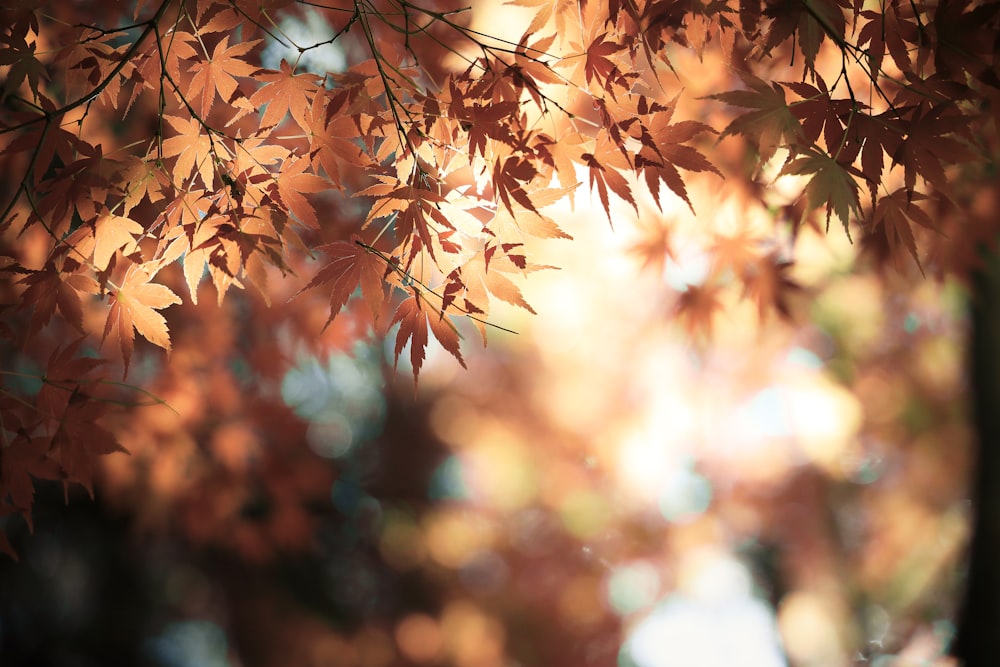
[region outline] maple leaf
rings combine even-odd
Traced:
[[[395,223],[396,235],[404,249],[408,247],[406,266],[407,268],[422,248],[427,248],[432,258],[435,259],[432,224],[435,223],[445,230],[455,230],[454,226],[441,209],[441,205],[446,203],[446,199],[436,192],[410,184],[401,185],[397,180],[391,177],[380,177],[383,182],[360,191],[354,196],[375,196],[376,200],[367,217],[366,225],[374,220],[396,214]]]
[[[813,150],[806,156],[797,158],[785,165],[779,173],[779,177],[785,174],[805,175],[813,174],[804,191],[810,209],[826,206],[826,222],[828,228],[831,214],[835,214],[841,221],[850,239],[849,221],[851,213],[860,216],[860,206],[857,180],[850,174],[855,172],[863,176],[852,167],[841,164],[825,153]]]
[[[509,211],[513,212],[513,206],[512,199],[529,210],[536,211],[535,207],[523,186],[539,175],[537,169],[529,160],[515,156],[496,161],[494,168],[493,183],[497,196]]]
[[[609,33],[605,32],[596,37],[587,48],[584,69],[587,84],[595,80],[610,92],[612,84],[627,87],[627,80],[623,78],[617,65],[611,57],[625,48],[624,46],[606,38]]]
[[[929,215],[914,202],[928,199],[919,192],[912,192],[902,187],[888,196],[881,197],[872,214],[873,233],[884,235],[890,252],[896,256],[900,247],[904,247],[916,262],[923,275],[923,270],[910,222],[911,221],[931,230],[938,231]]]
[[[486,229],[498,238],[504,239],[519,238],[524,234],[542,238],[551,238],[572,239],[572,236],[567,233],[556,223],[554,219],[539,212],[528,209],[513,201],[511,211],[505,207],[496,209],[495,214],[486,225]],[[532,191],[531,198],[533,205],[538,209],[542,209],[555,203],[572,194],[577,185],[566,188],[548,188]]]
[[[78,98],[99,85],[99,94],[103,101],[112,107],[116,107],[120,89],[121,79],[129,62],[120,64],[126,48],[125,46],[114,47],[111,43],[125,36],[123,32],[101,31],[88,27],[83,27],[75,40],[70,40],[58,51],[57,60],[66,72],[72,72],[73,76],[67,76],[64,81],[67,89],[67,99]]]
[[[197,30],[198,35],[222,32],[229,32],[238,27],[242,22],[240,13],[235,6],[229,7],[215,13],[210,17],[208,21],[201,23],[205,16],[203,12],[210,5],[203,1],[198,3],[198,20],[199,24]]]
[[[315,229],[319,229],[319,222],[314,207],[303,194],[321,192],[330,188],[330,183],[314,173],[306,171],[311,165],[309,159],[295,158],[284,162],[275,179],[275,188],[278,200],[301,222],[307,226]]]
[[[731,234],[713,234],[713,239],[709,247],[712,258],[712,265],[713,273],[719,273],[727,269],[731,271],[742,280],[755,271],[761,256],[761,246],[764,239],[750,229],[745,227]]]
[[[216,143],[196,118],[186,118],[169,115],[163,115],[168,123],[178,132],[177,136],[170,137],[162,141],[162,158],[178,156],[173,172],[176,185],[181,186],[191,175],[192,171],[197,171],[206,187],[212,188],[215,180],[215,165],[212,157],[217,155],[220,159],[229,158],[228,154],[219,154],[226,149],[220,144]]]
[[[107,363],[104,359],[77,355],[80,346],[86,338],[82,337],[64,347],[57,347],[50,356],[43,380],[43,384],[37,396],[35,405],[39,413],[51,419],[55,419],[66,410],[71,392],[79,388],[82,383],[89,384],[100,381],[100,377],[88,377],[93,371]]]
[[[247,63],[242,57],[258,45],[261,40],[253,40],[229,46],[229,36],[225,35],[215,47],[211,59],[193,64],[191,70],[194,74],[190,82],[186,95],[191,99],[198,97],[200,106],[199,113],[206,119],[218,94],[224,102],[229,102],[239,87],[235,77],[250,77],[257,72],[258,68]]]
[[[759,319],[765,322],[770,312],[777,311],[780,317],[789,321],[793,318],[789,302],[789,297],[802,291],[802,287],[788,275],[794,264],[779,258],[777,253],[772,252],[760,258],[744,274],[744,295],[757,301]]]
[[[330,115],[333,108],[332,96],[325,94],[318,94],[314,97],[310,112],[309,131],[309,153],[314,172],[318,173],[321,166],[334,187],[343,188],[343,181],[340,165],[345,165],[350,168],[364,167],[367,162],[361,149],[357,144],[349,139],[354,131],[353,120],[347,115]]]
[[[961,81],[965,74],[995,88],[1000,86],[1000,79],[996,67],[996,46],[997,16],[1000,9],[995,3],[983,3],[977,5],[961,0],[942,0],[936,4],[928,30],[935,38],[934,59],[935,71],[951,79]]]
[[[864,141],[861,151],[861,170],[867,182],[871,196],[871,201],[873,208],[882,178],[886,155],[894,155],[898,151],[905,134],[904,125],[891,110],[875,116],[859,111],[853,115],[848,133],[857,137],[863,137]]]
[[[161,259],[160,264],[166,263],[183,255],[183,270],[192,303],[198,304],[198,287],[205,273],[206,264],[216,290],[220,305],[230,285],[242,287],[237,278],[240,271],[242,255],[238,242],[234,239],[236,227],[229,215],[210,214],[198,221],[177,229],[173,232],[176,236]]]
[[[188,31],[179,30],[172,32],[170,39],[162,48],[164,70],[176,81],[182,80],[182,72],[191,66],[184,61],[199,59],[200,55],[198,49],[199,40],[198,36]],[[147,71],[144,77],[147,81],[154,81],[160,77],[159,71]],[[160,57],[148,58],[148,68],[160,67]]]
[[[704,284],[700,285],[687,285],[684,291],[679,294],[673,310],[674,315],[678,317],[688,334],[693,338],[711,338],[713,331],[713,324],[715,316],[721,307],[721,288],[714,284]]]
[[[875,71],[881,70],[884,55],[888,51],[896,65],[903,72],[910,72],[912,68],[907,43],[920,44],[920,28],[912,21],[904,17],[903,11],[912,16],[912,9],[908,6],[904,9],[897,0],[891,0],[882,13],[872,10],[863,10],[859,15],[869,20],[859,31],[856,43],[858,47],[869,46],[866,51]]]
[[[250,102],[258,108],[267,105],[260,122],[261,128],[274,127],[289,113],[298,125],[305,131],[309,131],[308,111],[313,97],[319,90],[320,77],[308,73],[296,75],[287,61],[281,60],[280,71],[264,71],[256,74],[255,79],[267,83],[251,95]]]
[[[815,143],[822,134],[828,152],[837,154],[837,160],[846,163],[852,161],[861,147],[860,141],[852,140],[853,133],[845,133],[843,118],[852,119],[854,112],[864,107],[851,99],[832,99],[825,83],[821,76],[815,75],[816,86],[801,82],[786,82],[782,84],[804,99],[790,105],[791,112],[800,122],[804,139],[807,144]]]
[[[32,525],[31,510],[34,498],[34,479],[49,480],[58,479],[59,466],[49,457],[50,439],[43,437],[30,438],[20,433],[8,444],[0,447],[0,501],[4,501],[9,497],[12,504],[24,517],[30,529]]]
[[[346,304],[356,289],[360,286],[363,297],[374,319],[377,319],[384,296],[384,292],[382,275],[385,269],[385,261],[375,250],[362,243],[360,237],[353,235],[351,241],[339,241],[317,247],[331,259],[296,295],[314,287],[326,284],[331,285],[330,302],[330,314],[323,328],[328,326]]]
[[[490,296],[524,309],[535,315],[535,311],[525,299],[520,289],[512,280],[510,276],[522,276],[530,272],[553,267],[528,264],[525,256],[521,254],[522,246],[517,243],[503,243],[499,245],[489,245],[449,273],[442,296],[441,313],[449,312],[449,308],[466,315],[476,315],[473,321],[486,345],[485,319],[490,313]]]
[[[532,19],[525,33],[530,35],[537,32],[546,26],[553,14],[553,10],[557,8],[557,3],[552,0],[508,0],[504,5],[527,7],[532,9]]]
[[[644,132],[640,138],[643,148],[635,159],[636,168],[643,174],[646,183],[658,206],[662,208],[659,196],[659,185],[661,181],[694,210],[678,168],[695,172],[711,172],[721,176],[721,172],[696,149],[685,144],[701,134],[715,132],[708,125],[695,121],[683,121],[671,124],[676,97],[668,106],[655,105],[649,121],[648,133]]]
[[[126,256],[139,250],[136,235],[142,235],[145,231],[140,223],[123,216],[117,215],[106,210],[95,220],[95,242],[93,260],[95,267],[102,271],[107,268],[116,251],[121,250]]]
[[[953,102],[944,102],[928,109],[926,104],[917,109],[908,126],[908,135],[891,155],[893,162],[904,166],[904,177],[907,190],[913,193],[917,174],[944,194],[950,192],[951,188],[944,170],[944,164],[958,164],[974,160],[977,156],[968,146],[951,135],[969,138],[969,117],[956,112]]]
[[[4,48],[0,50],[0,67],[8,67],[0,96],[0,103],[4,102],[7,97],[18,92],[22,84],[27,81],[35,101],[39,98],[39,86],[43,80],[49,80],[49,75],[44,66],[35,56],[36,42],[26,43],[24,36],[2,33],[0,37],[0,43]]]
[[[740,72],[741,77],[750,90],[719,93],[709,96],[731,105],[756,110],[742,115],[733,120],[720,135],[720,139],[733,134],[741,134],[757,144],[761,163],[767,162],[774,154],[778,147],[797,144],[803,137],[802,130],[798,120],[788,106],[783,88],[777,83],[769,84],[750,74]]]
[[[424,302],[424,298],[419,290],[414,286],[412,296],[401,302],[395,313],[391,324],[399,323],[400,327],[397,333],[394,350],[395,361],[396,365],[400,355],[408,341],[410,345],[410,358],[416,385],[425,357],[425,352],[428,341],[428,323],[435,337],[445,350],[454,356],[462,366],[466,366],[460,350],[460,337],[450,316],[437,313]]]
[[[590,184],[591,191],[596,187],[606,216],[611,220],[611,202],[608,191],[614,192],[622,200],[632,205],[633,209],[638,210],[631,188],[621,172],[627,170],[631,171],[631,166],[621,151],[618,143],[612,140],[607,136],[601,136],[598,140],[593,153],[585,153],[579,157],[581,162],[589,168]]]
[[[652,223],[644,223],[640,217],[640,224],[642,228],[642,236],[628,247],[628,252],[642,260],[641,270],[652,270],[656,276],[662,276],[668,259],[676,260],[672,242],[673,231],[667,220],[663,218],[655,218]]]
[[[64,487],[68,487],[69,483],[76,483],[83,486],[93,499],[93,477],[96,471],[97,461],[100,456],[118,452],[128,452],[119,443],[116,437],[97,421],[106,413],[107,404],[75,389],[71,394],[65,412],[61,415],[58,428],[51,440],[50,449],[52,459],[58,463],[61,475],[64,480]]]
[[[102,340],[107,338],[112,329],[116,329],[124,363],[126,376],[134,345],[134,336],[135,330],[150,342],[168,351],[170,350],[170,340],[166,320],[158,311],[171,305],[181,303],[181,299],[172,291],[164,285],[151,282],[156,272],[148,272],[143,266],[133,265],[126,271],[124,283],[112,293],[113,300],[106,322]]]
[[[93,279],[79,274],[66,275],[57,269],[50,261],[42,270],[32,272],[23,278],[19,282],[28,286],[22,295],[18,310],[31,306],[34,310],[26,333],[30,337],[48,324],[57,308],[65,320],[78,330],[83,331],[83,314],[79,291],[94,294],[98,293],[97,284]]]
[[[844,10],[848,5],[849,0],[767,0],[764,14],[773,19],[762,41],[762,47],[765,52],[769,52],[794,34],[805,59],[805,69],[809,72],[815,72],[815,61],[818,54],[820,45],[826,35],[830,37],[839,45],[844,43],[846,24]]]
[[[169,178],[162,169],[157,167],[155,160],[140,158],[136,156],[128,156],[125,161],[125,165],[119,173],[118,177],[123,186],[125,194],[123,200],[123,215],[128,216],[131,210],[145,198],[151,203],[159,202],[165,198],[164,188],[168,188],[170,184]]]
[[[456,105],[453,97],[453,102],[450,112],[461,122],[463,127],[468,127],[469,158],[474,159],[478,151],[485,158],[489,138],[508,144],[513,144],[514,139],[509,127],[505,120],[518,112],[520,104],[514,100],[491,104],[475,104],[471,106]],[[457,102],[461,102],[462,98],[458,97]]]

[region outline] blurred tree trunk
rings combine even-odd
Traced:
[[[1000,665],[1000,258],[992,254],[986,267],[975,276],[971,301],[969,350],[971,403],[973,424],[977,439],[970,478],[973,516],[965,594],[958,616],[958,627],[953,652],[968,667]]]

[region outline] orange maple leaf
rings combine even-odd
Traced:
[[[306,170],[310,165],[310,160],[303,158],[295,158],[284,162],[276,177],[275,184],[278,198],[285,206],[289,212],[305,225],[315,229],[319,228],[319,222],[314,207],[303,194],[321,192],[332,187],[329,182],[317,175]]]
[[[221,160],[231,156],[217,154],[224,150],[221,144],[213,142],[212,138],[204,129],[197,119],[167,115],[163,116],[179,134],[162,141],[162,157],[177,157],[174,173],[175,183],[180,186],[191,174],[194,169],[200,174],[206,187],[212,188],[214,183],[215,166],[212,159],[213,149]]]
[[[106,210],[95,220],[95,243],[93,261],[96,268],[102,271],[107,268],[116,251],[120,249],[127,255],[137,251],[139,246],[135,235],[141,235],[144,231],[142,225],[132,219],[114,214]]]
[[[684,291],[679,294],[673,310],[690,337],[695,340],[708,340],[712,337],[715,315],[722,308],[721,295],[721,289],[718,285],[710,284],[688,285]]]
[[[603,207],[610,223],[611,218],[610,209],[609,188],[621,199],[637,210],[637,205],[628,182],[622,175],[622,171],[631,169],[615,143],[606,137],[598,142],[594,153],[584,153],[581,157],[582,162],[589,167],[589,174],[590,186],[592,190],[596,187]]]
[[[210,59],[192,65],[191,70],[194,74],[186,94],[190,100],[198,96],[201,116],[206,119],[218,94],[224,102],[230,101],[238,88],[238,83],[234,77],[250,77],[259,70],[241,58],[258,44],[261,40],[254,40],[235,44],[230,47],[228,43],[229,37],[227,34],[216,46]]]
[[[467,367],[460,351],[460,337],[450,317],[439,313],[424,304],[423,297],[417,288],[413,288],[413,295],[400,304],[394,316],[391,324],[400,323],[400,328],[397,334],[394,351],[396,364],[407,342],[411,345],[410,358],[416,384],[420,370],[425,359],[425,351],[428,341],[428,322],[435,337],[444,348],[457,359],[462,366]]]
[[[168,351],[170,350],[170,338],[165,318],[157,310],[182,302],[177,295],[164,285],[150,282],[155,275],[139,265],[134,265],[127,270],[124,282],[112,295],[113,300],[106,323],[102,340],[106,339],[112,328],[116,326],[126,374],[134,347],[134,332],[136,331],[150,342]]]
[[[289,112],[297,124],[305,131],[309,131],[308,111],[313,97],[318,91],[319,76],[307,73],[296,75],[287,61],[282,60],[279,71],[267,71],[257,74],[256,79],[267,83],[250,97],[250,102],[258,108],[267,105],[259,124],[263,128],[276,126]]]

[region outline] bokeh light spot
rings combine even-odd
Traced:
[[[156,663],[163,667],[229,667],[230,663],[227,657],[227,642],[225,634],[217,624],[204,620],[189,620],[169,624],[160,636],[146,641],[144,648]]]
[[[424,614],[412,614],[405,617],[396,627],[395,637],[401,653],[410,660],[420,663],[432,662],[438,658],[442,652],[443,646],[443,639],[440,627],[436,620]]]
[[[663,490],[658,502],[659,511],[665,519],[674,522],[685,522],[695,519],[707,510],[711,503],[713,492],[711,482],[705,477],[688,467],[683,467],[673,472],[665,481]]]
[[[670,596],[634,629],[621,652],[619,667],[784,667],[785,662],[781,654],[773,617],[765,603],[750,597],[732,599],[713,603],[690,598],[680,594]]]
[[[484,518],[473,513],[459,510],[444,509],[430,515],[426,521],[425,532],[426,545],[432,558],[441,565],[455,569],[460,568],[475,552],[490,547],[495,529],[487,523]]]
[[[559,509],[565,528],[576,537],[586,539],[594,536],[603,529],[611,518],[611,513],[607,501],[600,495],[593,491],[584,490],[572,493],[563,502]]]
[[[432,474],[428,493],[431,500],[458,499],[465,499],[469,497],[469,491],[463,475],[462,463],[459,457],[452,454],[439,464]]]
[[[352,354],[331,353],[325,365],[313,357],[305,357],[284,376],[281,387],[282,399],[296,414],[310,422],[307,437],[310,445],[315,452],[327,458],[343,458],[359,443],[374,437],[380,433],[385,419],[386,405],[382,389],[383,382],[374,351],[370,345],[357,344]]]
[[[779,624],[787,653],[797,664],[834,664],[841,653],[838,631],[840,624],[830,608],[819,595],[805,591],[795,591],[782,600],[779,611]]]
[[[613,611],[622,616],[630,614],[655,602],[659,594],[660,582],[660,576],[656,569],[648,562],[642,561],[615,568],[608,579],[607,584],[607,597],[608,603]]]
[[[779,385],[775,385],[761,390],[750,399],[744,409],[755,433],[761,437],[768,438],[779,438],[788,437],[792,432],[791,423],[788,411],[788,399],[786,395],[787,389]]]

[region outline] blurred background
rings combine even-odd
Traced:
[[[871,259],[878,249],[806,223],[793,236],[789,220],[802,216],[795,177],[775,178],[781,155],[773,160],[766,190],[750,186],[745,143],[731,136],[710,149],[727,180],[711,175],[687,181],[696,215],[677,199],[611,210],[613,224],[585,190],[547,212],[574,240],[531,241],[533,255],[558,268],[535,273],[521,286],[536,315],[497,303],[490,321],[516,332],[491,331],[485,349],[471,326],[463,330],[467,371],[432,341],[417,389],[404,360],[393,370],[391,344],[364,330],[350,310],[317,336],[328,314],[323,293],[286,303],[302,283],[275,276],[270,308],[253,293],[232,291],[220,307],[207,283],[201,300],[168,310],[175,339],[169,366],[154,354],[136,356],[130,377],[169,404],[124,411],[110,424],[130,454],[105,457],[95,493],[41,486],[32,533],[12,520],[5,525],[22,560],[0,559],[0,665],[199,667],[399,666],[512,667],[720,667],[953,665],[944,654],[952,637],[969,522],[968,481],[971,446],[965,367],[967,290],[960,284],[923,275],[914,263],[888,273]],[[710,59],[677,53],[679,116],[725,127],[725,110],[698,97],[736,87],[732,74]],[[763,255],[796,262],[756,283],[756,294],[714,263],[743,251],[747,268]],[[496,29],[501,12],[515,36],[531,16],[495,3],[477,3],[477,20]],[[995,208],[989,189],[977,209],[987,218]],[[341,214],[357,202],[330,199]]]
[[[391,344],[336,331],[311,349],[284,332],[241,343],[227,326],[210,297],[184,315],[198,324],[179,336],[168,373],[151,388],[170,405],[140,408],[116,429],[130,454],[106,457],[95,499],[43,486],[35,511],[35,533],[9,526],[22,562],[0,561],[0,665],[308,665],[605,666],[950,664],[940,656],[952,634],[968,520],[966,481],[970,443],[963,380],[964,292],[926,278],[905,282],[861,270],[857,246],[806,229],[797,242],[800,287],[790,299],[791,322],[722,290],[724,304],[706,323],[676,309],[681,293],[706,274],[704,254],[683,244],[659,265],[645,267],[652,230],[624,222],[614,230],[579,198],[568,241],[548,242],[543,255],[562,268],[533,275],[524,289],[538,316],[500,309],[494,318],[518,334],[493,333],[483,349],[471,327],[466,333],[468,370],[433,346],[417,390],[405,368],[391,369]],[[243,358],[247,344],[256,355],[282,346],[291,368],[267,378]],[[231,299],[247,322],[260,304]]]

